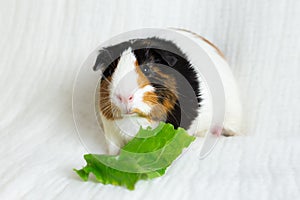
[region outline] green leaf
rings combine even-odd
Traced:
[[[195,137],[188,135],[184,129],[178,128],[176,131],[171,124],[160,123],[158,127],[153,130],[149,128],[145,129],[140,129],[136,136],[123,147],[121,149],[120,154],[116,156],[89,154],[84,155],[87,165],[80,170],[74,169],[75,172],[85,181],[87,181],[90,173],[95,174],[96,180],[104,184],[109,184],[128,187],[126,188],[133,190],[137,181],[151,179],[165,175],[166,170],[181,153],[183,149],[189,146],[191,142],[195,140]]]

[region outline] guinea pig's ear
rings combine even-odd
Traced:
[[[163,50],[155,50],[155,52],[159,54],[164,61],[167,62],[168,65],[172,67],[176,64],[178,60],[175,55],[170,52]]]
[[[99,53],[95,64],[93,68],[94,71],[96,71],[100,69],[103,71],[108,66],[121,55],[122,52],[129,47],[130,47],[131,43],[130,41],[125,41],[127,42],[123,42],[116,45],[106,47],[99,50]]]
[[[100,50],[99,49],[99,53],[98,55],[95,63],[93,69],[95,71],[100,70],[98,69],[104,70],[105,67],[109,65],[112,61],[112,56],[109,50],[108,50],[104,48]]]

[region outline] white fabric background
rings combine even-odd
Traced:
[[[166,1],[158,0],[132,0],[122,1],[100,0],[75,1],[67,0],[30,0],[26,1],[10,0],[0,0],[0,170],[0,199],[235,199],[296,199],[300,197],[300,85],[299,81],[300,69],[300,1],[294,0],[231,0],[227,1],[217,0],[198,1],[170,0]],[[73,121],[71,108],[72,86],[77,71],[89,54],[102,42],[119,33],[145,27],[177,27],[189,29],[206,37],[223,50],[238,80],[244,104],[248,134],[242,137],[222,138],[210,156],[203,160],[197,160],[198,148],[193,148],[173,165],[164,177],[138,183],[135,191],[129,191],[123,188],[81,181],[71,169],[81,167],[85,163],[82,156],[86,152],[78,139]]]

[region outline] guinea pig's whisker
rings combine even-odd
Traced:
[[[114,106],[112,109],[112,115],[115,117],[119,117],[117,110]]]
[[[177,89],[177,91],[173,91],[165,87],[157,87],[157,86],[154,88],[159,89],[168,90],[177,95],[183,97],[187,97],[187,96],[180,92],[179,93]]]
[[[99,102],[101,106],[110,105],[110,102],[104,101],[103,100]]]
[[[168,112],[175,120],[178,125],[180,125],[179,121],[177,120],[176,116],[173,116],[175,115],[171,112]]]
[[[111,104],[104,104],[102,106],[104,109],[108,109],[112,107]]]
[[[107,112],[111,110],[112,111],[115,109],[114,106],[108,105],[106,106],[104,106],[102,110],[103,112]]]
[[[103,88],[101,89],[101,93],[108,93],[109,95],[110,90],[111,89]]]
[[[165,98],[165,97],[158,95],[159,96],[152,95],[148,95],[151,97],[155,97],[160,98],[158,97],[164,98]],[[176,105],[179,107],[181,107],[179,103],[177,101],[174,103],[174,107]],[[182,109],[181,110],[187,117],[188,115],[188,113],[184,112],[186,111]],[[147,102],[156,103],[157,105],[157,102],[154,102],[150,100]],[[171,114],[172,116],[172,113]]]
[[[110,103],[110,98],[106,97],[104,98],[100,98],[100,102],[105,103]]]
[[[109,113],[110,111],[110,109],[106,109],[101,111],[104,113]]]
[[[104,80],[108,82],[110,85],[111,83],[111,82],[108,78],[103,75],[102,74],[103,79],[102,81],[101,79],[101,84],[103,80]]]
[[[110,107],[111,105],[111,103],[100,103],[102,107]]]
[[[186,110],[183,109],[179,109],[187,116],[189,116],[189,114],[184,111]],[[176,101],[175,105],[179,106],[180,107],[181,107]]]

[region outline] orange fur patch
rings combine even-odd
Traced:
[[[145,86],[150,84],[149,80],[147,78],[143,73],[141,70],[137,60],[135,62],[135,66],[137,74],[138,74],[138,78],[137,83],[138,81],[139,88],[143,88]]]
[[[160,121],[164,121],[166,119],[167,115],[174,108],[177,99],[176,80],[171,76],[162,72],[159,68],[160,67],[151,66],[151,70],[156,74],[165,79],[169,81],[165,82],[163,86],[167,88],[169,90],[166,90],[165,98],[161,104],[158,101],[159,98],[155,92],[146,92],[143,97],[143,101],[152,107],[150,114],[146,115],[139,110],[134,110],[136,113],[149,119],[150,120]],[[139,79],[138,77],[139,87],[141,88],[145,86],[150,84],[150,82],[146,76],[144,75],[139,66],[137,62],[136,63],[136,70],[138,74]]]
[[[164,86],[174,93],[177,99],[177,92],[176,87],[177,87],[175,78],[167,74],[164,74],[161,70],[160,71],[158,67],[153,67],[153,69],[152,69],[155,73],[164,78],[168,80],[168,81],[164,83]]]
[[[152,105],[158,104],[158,103],[157,99],[158,101],[157,95],[153,92],[147,92],[144,94],[143,101]]]
[[[121,117],[121,112],[117,106],[111,102],[110,95],[109,97],[110,93],[109,86],[111,81],[111,77],[108,77],[108,78],[101,81],[100,88],[100,93],[99,106],[102,113],[107,119],[112,120],[116,119]]]
[[[132,111],[132,112],[137,114],[142,117],[147,117],[145,118],[149,117],[143,113],[140,109],[136,108],[135,107]]]

